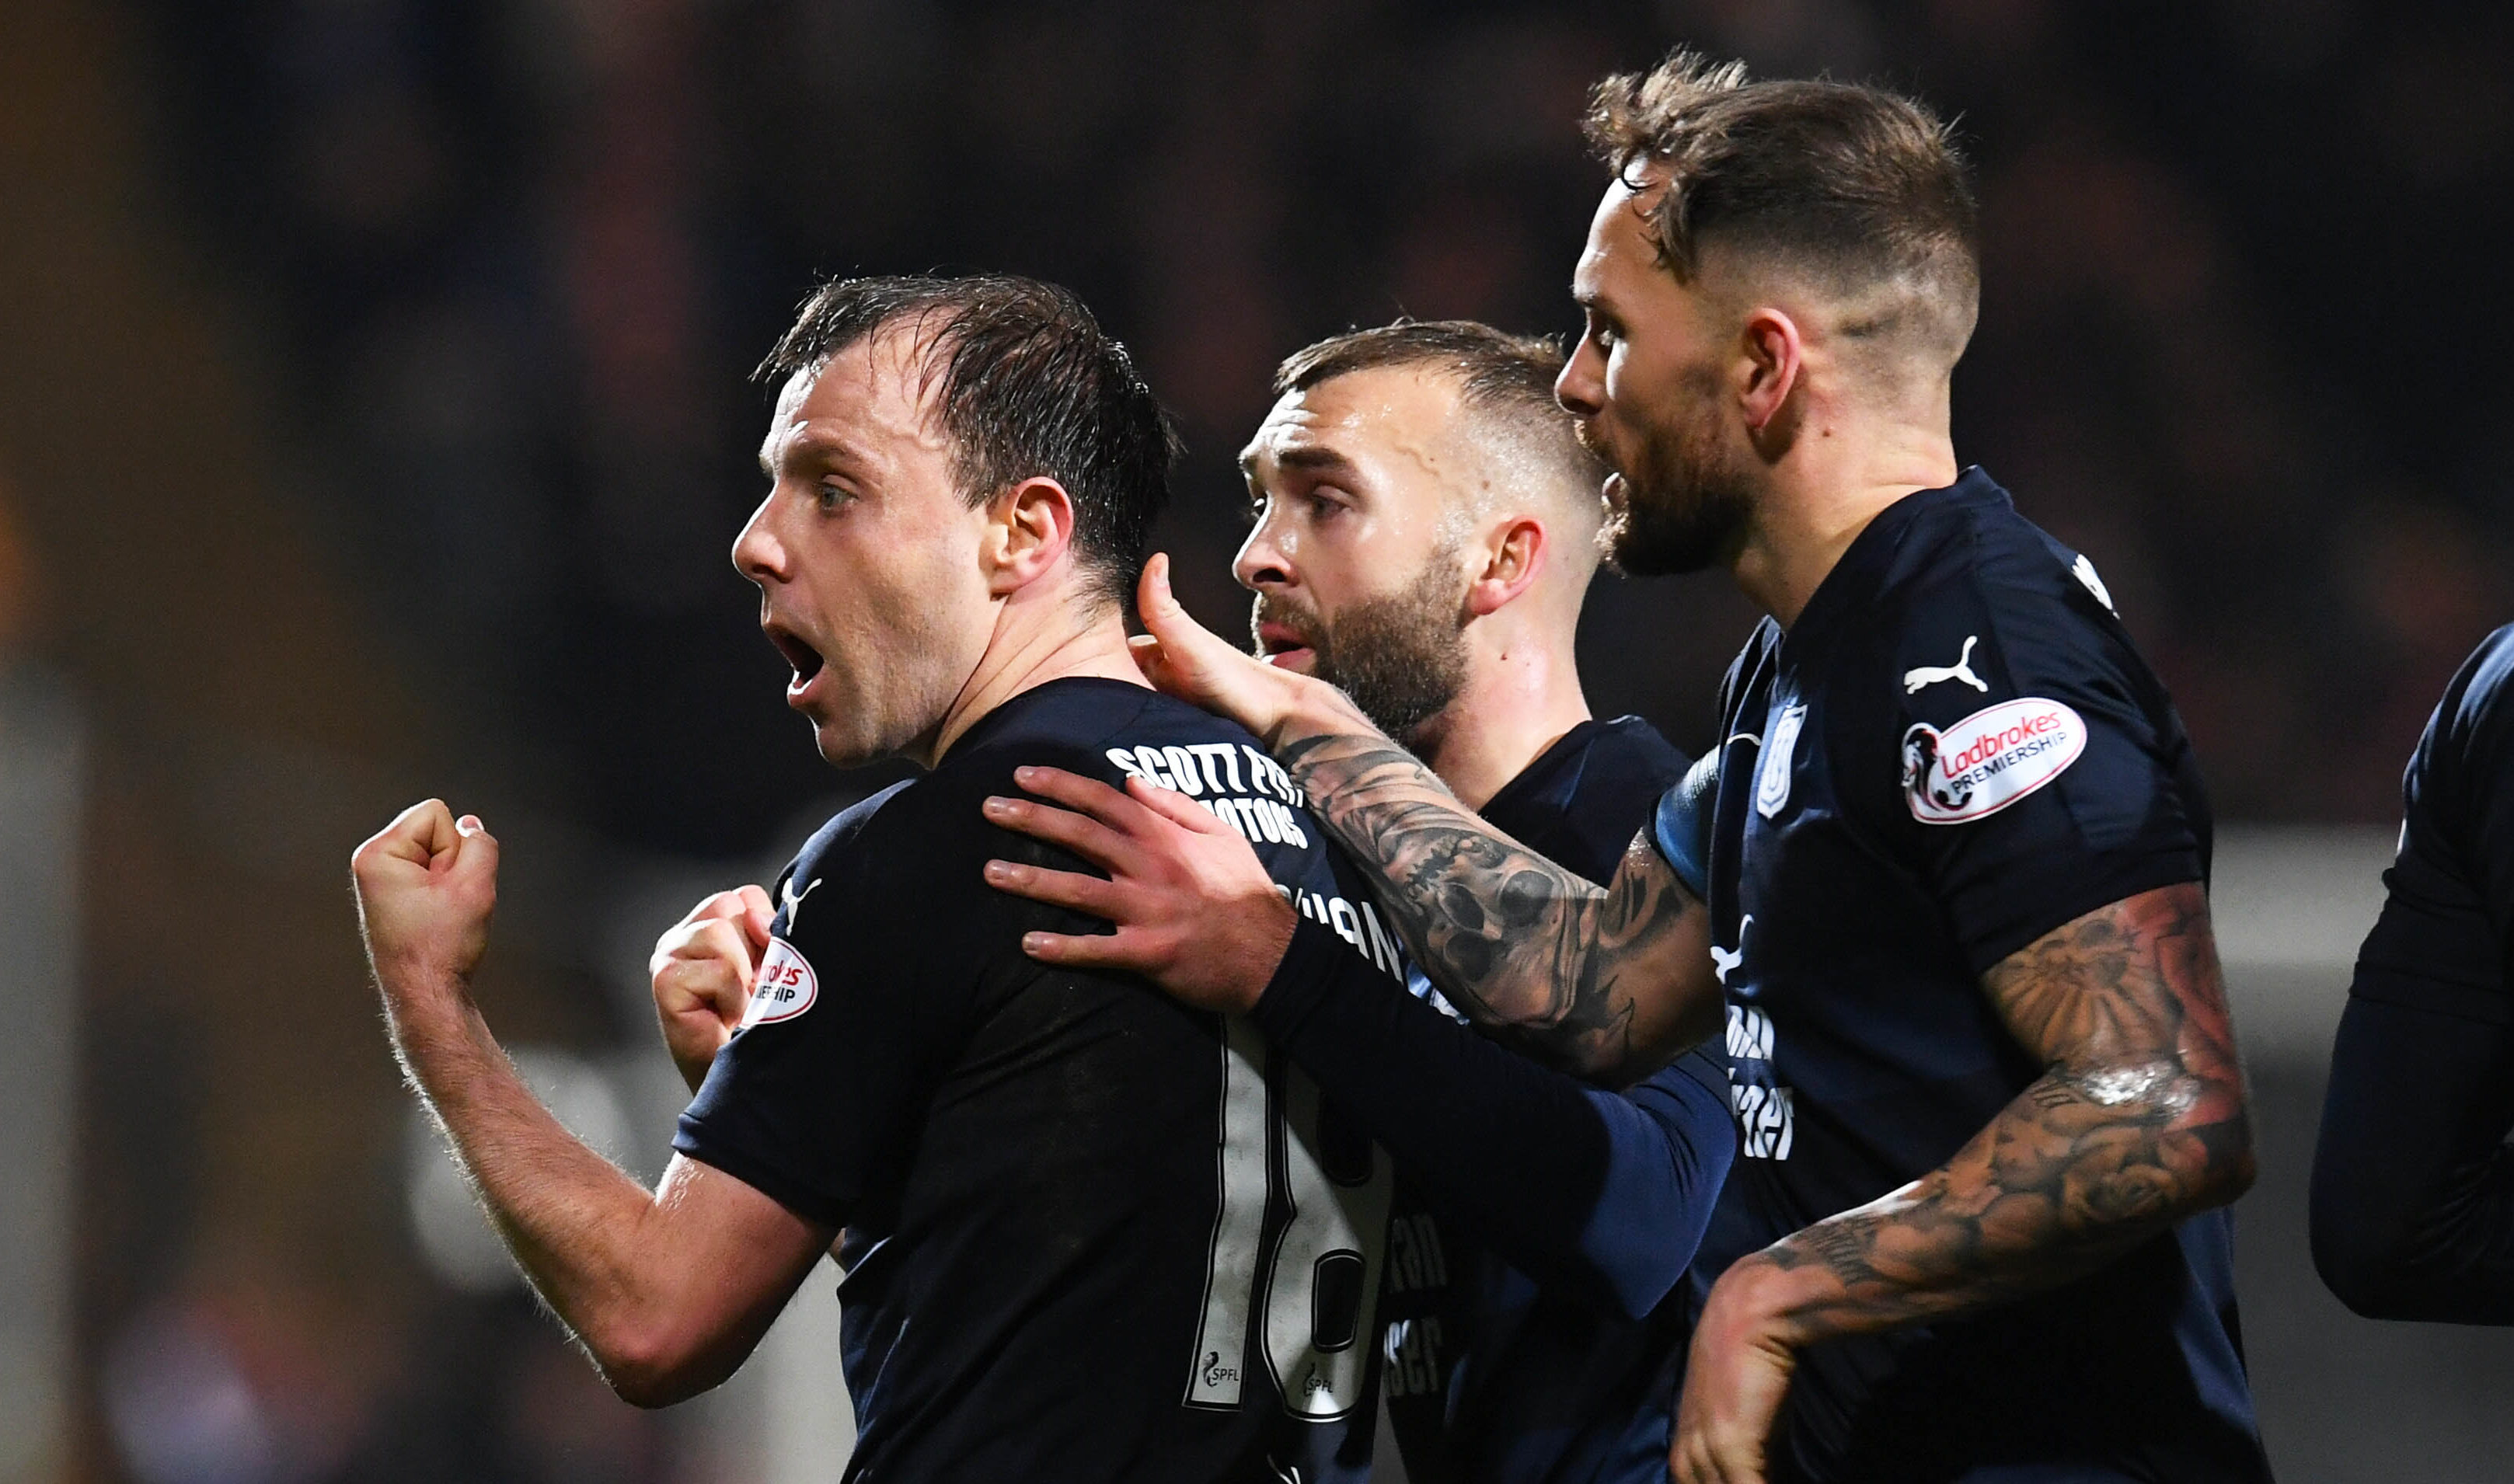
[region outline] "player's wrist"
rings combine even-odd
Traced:
[[[397,1018],[414,1014],[443,1013],[469,1003],[469,975],[444,955],[420,948],[370,948],[370,964],[380,994]]]
[[[1822,1265],[1799,1266],[1777,1260],[1769,1249],[1739,1260],[1717,1281],[1705,1308],[1703,1325],[1718,1330],[1724,1343],[1735,1344],[1760,1344],[1772,1348],[1795,1350],[1826,1336],[1813,1317],[1825,1306],[1826,1298],[1840,1298],[1840,1283]]]
[[[1252,1015],[1278,975],[1291,947],[1300,919],[1289,902],[1277,893],[1268,892],[1263,899],[1252,899],[1248,908],[1252,945],[1246,969],[1239,975],[1233,1014]]]
[[[1277,757],[1295,743],[1313,737],[1376,733],[1377,729],[1341,690],[1314,676],[1282,672],[1283,689],[1269,726],[1252,728]]]

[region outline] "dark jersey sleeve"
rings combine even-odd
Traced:
[[[1655,804],[1648,830],[1650,839],[1675,875],[1697,900],[1708,900],[1710,843],[1722,748],[1704,754]]]
[[[2413,756],[2404,781],[2404,825],[2382,913],[2364,944],[2336,1042],[2314,1167],[2311,1232],[2317,1264],[2332,1290],[2362,1314],[2390,1318],[2514,1324],[2514,1159],[2504,1143],[2514,1124],[2514,626],[2492,635],[2452,683]]]
[[[1444,1218],[1470,1223],[1507,1261],[1547,1285],[1634,1319],[1647,1314],[1675,1285],[1691,1259],[1736,1146],[1723,1069],[1697,1052],[1624,1096],[1597,1091],[1495,1045],[1360,963],[1331,932],[1305,918],[1253,1016],[1260,1029],[1384,1145]]]
[[[934,943],[913,925],[930,920],[934,902],[965,895],[937,880],[902,837],[907,820],[879,818],[888,794],[838,818],[808,845],[777,886],[781,904],[747,1023],[717,1056],[703,1086],[680,1119],[674,1148],[750,1184],[811,1221],[841,1227],[868,1196],[897,1190],[933,1080],[961,1034],[968,994],[966,977],[933,973]]]
[[[1862,810],[1931,890],[1975,975],[2070,920],[2137,893],[2205,877],[2205,807],[2179,725],[2159,686],[2115,621],[2052,554],[2037,549],[1983,553],[1961,570],[1917,583],[1896,599],[1900,622],[1879,624],[1878,655],[1864,699],[1828,720],[1845,800]]]
[[[2362,947],[2352,995],[2504,1024],[2514,1017],[2514,625],[2494,633],[2455,675],[2428,725],[2404,775],[2404,816],[2399,852],[2385,878],[2388,893],[2383,912]]]

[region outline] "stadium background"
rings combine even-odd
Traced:
[[[1023,270],[1073,284],[1137,350],[1193,446],[1163,536],[1197,612],[1236,628],[1237,448],[1262,412],[1271,364],[1317,335],[1407,312],[1567,331],[1565,277],[1600,180],[1573,124],[1587,83],[1683,40],[1779,73],[1823,70],[1914,88],[1961,118],[1981,171],[1988,256],[1983,328],[1958,379],[1958,450],[2015,488],[2026,512],[2091,555],[2186,714],[2226,820],[2219,908],[2263,1125],[2264,1176],[2239,1221],[2245,1315],[2267,1441],[2288,1481],[2500,1478],[2514,1446],[2508,1336],[2356,1321],[2314,1284],[2302,1246],[2302,1185],[2328,1036],[2387,848],[2399,767],[2453,664],[2514,607],[2514,369],[2495,349],[2514,322],[2502,245],[2514,221],[2514,12],[2333,0],[1693,0],[1576,7],[1343,0],[1212,8],[1088,0],[1027,7],[901,0],[13,0],[0,26],[0,1481],[704,1480],[833,1478],[845,1422],[828,1352],[828,1280],[724,1396],[656,1417],[615,1403],[518,1293],[397,1086],[359,965],[343,866],[354,841],[427,791],[482,812],[508,847],[487,1012],[581,1128],[651,1174],[678,1099],[644,1008],[645,946],[703,889],[764,875],[856,782],[819,767],[724,548],[755,493],[763,397],[744,377],[817,273],[960,266]],[[1750,615],[1718,578],[1600,587],[1585,635],[1593,700],[1703,745],[1715,681]]]

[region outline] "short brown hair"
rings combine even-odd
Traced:
[[[1683,282],[1699,273],[1706,243],[1738,249],[1810,276],[1821,289],[1849,299],[1897,288],[1899,301],[1847,332],[1880,337],[1914,331],[1945,345],[1950,365],[1969,337],[1978,304],[1978,213],[1968,169],[1946,125],[1922,102],[1882,89],[1823,80],[1748,80],[1743,62],[1719,63],[1680,48],[1649,72],[1612,75],[1595,87],[1584,129],[1591,145],[1631,185],[1641,166],[1665,168],[1669,185],[1651,212],[1651,232],[1662,262]]]
[[[855,342],[897,326],[910,325],[929,382],[936,422],[953,444],[954,472],[970,504],[980,505],[1028,477],[1052,477],[1066,489],[1075,508],[1073,549],[1094,595],[1128,608],[1181,448],[1174,421],[1140,376],[1125,345],[1107,334],[1079,298],[1058,285],[1012,275],[870,276],[829,282],[814,291],[754,375],[773,385],[819,368]]]
[[[1550,462],[1594,497],[1605,471],[1578,441],[1572,418],[1556,401],[1554,385],[1564,364],[1564,352],[1553,338],[1513,335],[1480,322],[1464,320],[1423,321],[1401,318],[1388,325],[1353,331],[1318,341],[1286,357],[1276,372],[1272,388],[1277,396],[1307,389],[1342,376],[1382,368],[1415,368],[1445,374],[1457,381],[1461,406],[1494,430]]]

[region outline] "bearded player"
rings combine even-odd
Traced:
[[[1371,870],[1425,971],[1466,1013],[1560,1063],[1620,1086],[1724,1023],[1741,1151],[1694,1267],[1700,1301],[1669,1464],[1678,1480],[2257,1480],[2267,1478],[2237,1337],[2227,1204],[2251,1182],[2250,1118],[2207,911],[2210,813],[2181,725],[2088,563],[2026,522],[1986,473],[1957,464],[1950,435],[1951,375],[1976,318],[1979,258],[1973,194],[1944,127],[1919,103],[1876,89],[1821,82],[1760,82],[1680,52],[1651,73],[1601,86],[1589,132],[1613,173],[1572,280],[1587,324],[1558,391],[1613,468],[1614,551],[1637,574],[1723,567],[1766,615],[1723,683],[1718,786],[1708,803],[1675,793],[1603,891],[1489,826],[1328,686],[1232,653],[1170,601],[1156,561],[1143,587],[1149,667],[1163,687],[1233,714],[1268,741],[1338,838]],[[1200,922],[1211,953],[1265,958],[1293,923],[1214,916],[1181,894],[1136,898],[1122,933]],[[1117,942],[1058,935],[1034,949],[1056,963],[1139,964]],[[1279,988],[1251,979],[1204,992],[1199,1003],[1245,1008]],[[1689,888],[1679,862],[1708,854],[1706,895]]]
[[[1254,594],[1253,638],[1276,664],[1336,683],[1488,821],[1594,879],[1603,880],[1688,761],[1639,718],[1594,719],[1574,666],[1578,616],[1599,561],[1599,470],[1551,394],[1561,352],[1476,323],[1405,323],[1335,337],[1294,354],[1277,373],[1278,400],[1243,454],[1255,522],[1234,570]],[[1509,1054],[1376,984],[1359,994],[1297,970],[1259,1004],[1259,1026],[1396,1156],[1399,1178],[1381,1315],[1387,1326],[1383,1394],[1408,1480],[1655,1480],[1663,1471],[1670,1388],[1684,1331],[1678,1286],[1733,1152],[1723,1066],[1694,1054],[1617,1097]],[[1105,835],[1059,832],[1075,818],[1006,800],[999,817],[1099,855]],[[1104,786],[1062,793],[1120,831],[1158,821]],[[1005,884],[1030,890],[1036,873],[1014,869]]]

